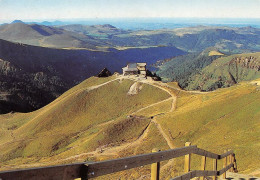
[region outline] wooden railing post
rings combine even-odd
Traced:
[[[151,164],[151,180],[159,180],[160,168],[160,162],[156,162],[156,163]],[[151,151],[154,152],[158,152],[161,151],[156,148],[155,148]]]
[[[217,159],[213,159],[213,171],[217,171]],[[213,176],[213,180],[217,180],[217,176]]]
[[[236,158],[234,153],[233,155],[233,164],[234,164],[233,168],[233,172],[237,173],[238,172],[237,167]]]
[[[185,160],[184,169],[185,174],[186,173],[190,171],[190,164],[191,158],[191,154],[187,154],[186,156],[185,154]],[[186,141],[185,146],[191,146],[191,142],[187,142]]]
[[[206,167],[206,156],[202,156],[201,165],[201,170],[205,171]],[[202,180],[204,180],[205,176],[203,176],[199,178]]]
[[[233,165],[231,169],[230,168],[231,172],[234,172],[234,154],[231,154],[231,163],[233,163]]]
[[[223,168],[225,168],[227,165],[227,157],[226,157],[222,160],[224,160],[223,164]],[[223,175],[223,179],[226,179],[226,172],[224,172]],[[224,153],[228,152],[226,151],[225,149]]]
[[[232,162],[232,155],[231,153],[228,157],[228,161],[227,165],[231,164]],[[232,171],[231,167],[228,171],[228,172],[232,172]],[[228,149],[228,151],[231,151],[231,149]]]

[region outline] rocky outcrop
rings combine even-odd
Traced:
[[[258,71],[260,71],[260,63],[257,59],[256,57],[250,56],[248,57],[239,57],[233,58],[230,62],[230,64],[233,64],[234,63],[242,67],[252,69]]]
[[[105,68],[96,76],[99,77],[108,77],[112,75],[112,73],[106,68]]]
[[[127,94],[130,95],[135,95],[139,93],[139,92],[142,88],[141,83],[137,82],[135,82],[130,88]]]

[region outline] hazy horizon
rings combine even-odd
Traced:
[[[125,29],[145,29],[149,30],[160,29],[170,29],[186,27],[197,26],[217,26],[238,27],[242,27],[251,26],[256,28],[260,28],[260,19],[254,18],[154,18],[156,17],[148,18],[149,17],[144,18],[138,17],[140,18],[86,18],[64,19],[30,19],[26,20],[20,19],[15,19],[17,20],[21,20],[26,23],[35,23],[47,25],[63,25],[74,24],[91,25],[106,24],[110,24],[118,28]],[[4,23],[10,23],[15,20],[12,20],[7,22],[1,22]]]
[[[234,18],[245,19],[260,19],[260,14],[258,8],[260,5],[260,0],[211,0],[213,1],[205,0],[162,0],[160,1],[154,0],[97,0],[93,1],[89,0],[0,0],[0,22],[2,23],[17,19],[20,19],[24,21],[31,20],[56,20],[79,19],[91,19],[120,18],[219,18],[230,19]]]

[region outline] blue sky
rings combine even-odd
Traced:
[[[130,17],[134,18],[139,17],[185,17],[230,18],[260,18],[260,13],[259,9],[260,5],[260,0],[0,0],[0,22],[10,21],[15,19],[30,20],[48,20],[63,19],[86,18],[107,18]]]

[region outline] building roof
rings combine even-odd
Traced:
[[[138,71],[138,69],[136,68],[132,68],[124,67],[123,69],[122,67],[123,71]]]
[[[126,66],[129,68],[137,68],[137,63],[130,63]]]
[[[146,66],[146,63],[129,63],[127,66],[122,68],[124,72],[125,70],[125,72],[128,71],[128,72],[131,71],[138,71],[138,67],[142,67]]]
[[[136,63],[138,67],[139,66],[146,66],[148,64],[146,63]]]

